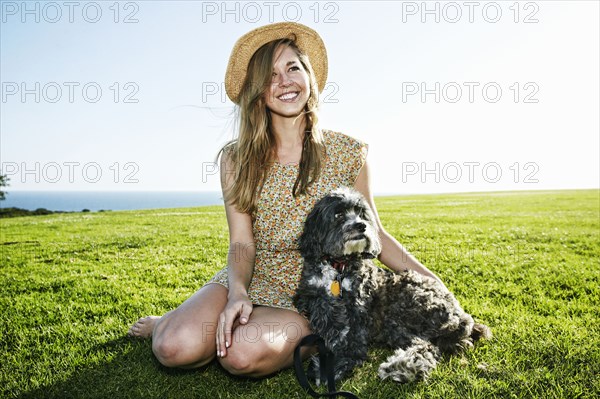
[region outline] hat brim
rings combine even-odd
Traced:
[[[249,62],[254,53],[263,45],[271,41],[284,38],[296,38],[295,43],[301,51],[308,55],[318,85],[319,93],[323,90],[327,79],[328,65],[327,54],[324,43],[316,31],[304,25],[293,22],[281,22],[263,26],[246,33],[235,43],[230,56],[225,77],[225,90],[231,101],[238,104],[240,92],[245,79]]]

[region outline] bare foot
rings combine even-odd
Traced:
[[[129,336],[140,338],[151,338],[156,322],[162,317],[158,316],[148,316],[139,319],[129,330],[128,333]]]

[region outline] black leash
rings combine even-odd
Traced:
[[[311,334],[302,339],[295,349],[294,354],[294,364],[297,378],[299,383],[304,390],[314,398],[327,397],[335,397],[340,396],[353,399],[358,399],[357,395],[344,391],[336,391],[334,372],[334,354],[326,348],[324,340],[319,335]],[[304,371],[300,350],[302,346],[312,346],[317,344],[320,367],[320,379],[321,383],[327,382],[327,386],[328,392],[320,394],[313,390]]]

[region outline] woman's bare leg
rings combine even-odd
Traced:
[[[162,364],[168,367],[192,368],[203,366],[215,358],[216,354],[216,329],[218,317],[227,302],[227,290],[224,286],[217,284],[208,284],[199,290],[177,308],[160,317],[150,316],[138,320],[130,329],[130,335],[142,337],[152,337],[152,348],[155,355]]]
[[[219,362],[226,370],[235,375],[241,375],[251,377],[262,377],[293,365],[293,358],[294,350],[302,338],[311,333],[307,320],[294,311],[264,306],[254,308],[247,325],[238,325],[234,330],[232,342],[225,357],[219,358]],[[302,354],[304,358],[309,354],[309,350],[303,349]]]
[[[162,364],[168,367],[191,368],[204,366],[216,357],[216,329],[218,317],[227,303],[227,289],[219,284],[210,284],[203,287],[177,308],[160,317],[156,316],[148,316],[137,321],[130,330],[130,335],[142,337],[144,332],[153,338],[152,347],[156,357]],[[253,311],[247,324],[243,325],[235,324],[232,342],[225,358],[218,358],[221,365],[232,374],[253,377],[265,376],[293,365],[293,352],[300,340],[311,332],[306,319],[294,311],[264,306],[256,306]],[[308,356],[310,350],[303,348],[302,353],[303,357]]]

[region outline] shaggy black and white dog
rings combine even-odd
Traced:
[[[474,323],[473,318],[463,310],[454,296],[442,285],[433,279],[411,271],[396,273],[376,266],[369,260],[380,254],[381,246],[373,213],[362,195],[354,190],[344,189],[335,191],[318,201],[307,218],[299,243],[300,252],[305,260],[300,283],[293,303],[309,320],[313,332],[321,336],[335,356],[335,376],[336,381],[348,375],[354,367],[366,360],[368,345],[372,343],[395,349],[395,353],[380,365],[378,375],[384,379],[390,377],[397,382],[407,382],[427,378],[443,353],[456,353],[470,347],[477,339],[490,337],[490,330],[484,325]],[[318,359],[314,356],[308,373],[316,380],[319,373]]]

